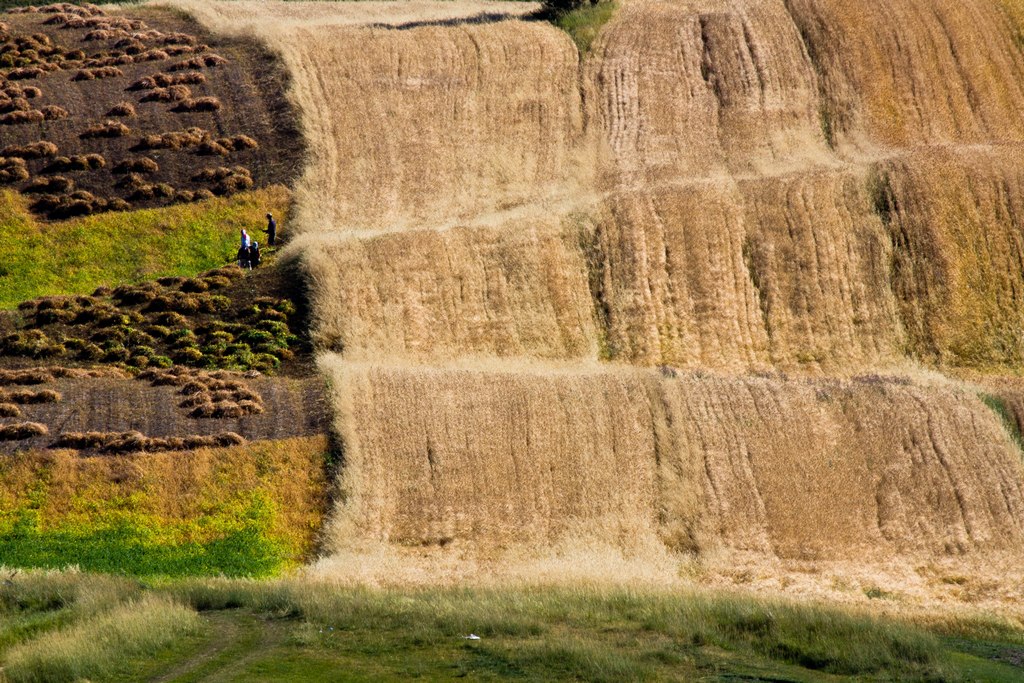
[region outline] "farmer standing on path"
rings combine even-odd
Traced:
[[[275,246],[276,240],[277,223],[272,214],[267,212],[266,217],[268,221],[267,227],[264,231],[268,236],[268,240],[267,242],[268,246]]]

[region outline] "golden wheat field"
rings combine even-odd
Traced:
[[[813,0],[695,1],[624,0],[585,56],[558,28],[524,17],[535,5],[460,2],[342,3],[178,2],[214,31],[253,34],[283,56],[311,154],[299,186],[291,257],[299,261],[310,285],[313,333],[335,393],[336,425],[346,455],[328,545],[335,550],[315,571],[358,580],[430,582],[490,572],[540,579],[637,577],[662,582],[686,578],[820,595],[860,595],[872,581],[899,584],[909,600],[1010,604],[1021,597],[1011,568],[1024,556],[1024,465],[1020,444],[1020,365],[1024,355],[1024,57],[1019,46],[1024,9],[1016,0],[887,0],[871,3]],[[979,583],[945,581],[961,572]]]

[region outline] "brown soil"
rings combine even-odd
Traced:
[[[100,153],[106,161],[105,167],[68,173],[75,190],[88,192],[103,200],[124,199],[134,208],[160,206],[188,199],[189,194],[174,193],[168,196],[137,193],[132,186],[115,187],[121,176],[111,172],[123,160],[144,155],[156,161],[160,170],[147,176],[147,183],[168,185],[176,191],[214,190],[210,182],[194,177],[206,167],[241,166],[249,170],[256,187],[290,183],[299,171],[303,148],[292,110],[285,99],[286,75],[269,52],[246,40],[214,37],[180,14],[152,8],[106,16],[145,22],[140,30],[112,31],[106,40],[85,40],[93,27],[69,28],[62,24],[47,24],[53,14],[3,14],[3,21],[10,26],[7,44],[13,47],[18,39],[43,33],[56,50],[55,55],[29,54],[27,58],[50,67],[36,78],[10,80],[18,74],[16,65],[0,66],[0,88],[14,85],[39,88],[42,94],[27,101],[32,111],[47,111],[46,107],[59,107],[69,113],[68,117],[39,122],[0,126],[0,149],[44,140],[57,144],[59,157]],[[202,154],[197,144],[179,149],[135,150],[145,136],[199,128],[210,142],[243,134],[256,141],[258,148],[206,146],[225,154]],[[131,89],[134,82],[163,73],[186,80],[193,100],[220,102],[216,111],[200,106],[175,110],[177,102],[143,101],[152,89]],[[19,190],[38,177],[47,175],[52,158],[28,159],[29,180],[12,184]],[[129,133],[81,137],[90,129],[114,130],[127,125]],[[89,58],[116,59],[120,58],[136,62],[90,67]],[[134,108],[136,116],[118,114],[115,107],[124,102]],[[62,215],[44,204],[36,211],[54,218]],[[174,66],[194,59],[199,60],[194,68],[174,70]],[[84,51],[87,60],[70,60],[76,50]]]
[[[145,437],[156,438],[203,436],[234,432],[248,441],[277,439],[324,434],[327,430],[327,410],[321,379],[240,378],[251,391],[260,395],[264,409],[262,413],[234,418],[191,418],[189,409],[178,406],[184,398],[179,387],[165,385],[155,386],[138,379],[86,378],[82,379],[58,379],[43,386],[54,389],[62,395],[61,401],[20,406],[24,416],[10,423],[32,422],[46,425],[50,433],[16,441],[0,441],[0,453],[10,453],[32,448],[47,448],[55,445],[63,434],[94,432],[138,432]],[[84,448],[82,452],[92,452],[98,449]]]

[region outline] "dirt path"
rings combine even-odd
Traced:
[[[205,648],[178,664],[174,668],[158,677],[151,679],[153,683],[186,683],[192,681],[217,681],[230,680],[232,676],[242,672],[250,662],[280,644],[284,638],[284,630],[258,617],[235,611],[202,614],[212,629],[212,638]]]

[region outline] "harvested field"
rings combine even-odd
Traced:
[[[946,594],[967,602],[1020,599],[1019,574],[984,567],[1016,567],[1024,553],[1024,471],[1019,444],[1024,409],[1017,381],[961,384],[926,370],[1016,372],[1024,358],[1023,246],[1024,57],[1018,48],[1024,13],[1016,3],[940,0],[852,5],[835,0],[679,3],[625,1],[582,61],[569,38],[546,24],[514,18],[532,6],[482,3],[176,3],[224,35],[253,34],[282,55],[311,154],[297,190],[295,254],[308,279],[315,342],[341,355],[325,357],[344,454],[339,502],[322,571],[388,581],[388,572],[422,581],[489,561],[493,566],[534,559],[526,576],[587,566],[610,578],[638,573],[677,579],[682,571],[707,571],[711,581],[786,589],[883,595],[889,578],[910,596]],[[194,140],[182,123],[173,145],[209,156],[207,183],[238,163],[220,131]],[[149,71],[137,92],[187,85],[195,97],[210,96],[199,84],[172,84]],[[915,381],[878,375],[908,367]],[[971,574],[954,590],[946,580],[962,570]]]
[[[77,446],[89,452],[98,451],[124,434],[138,433],[139,450],[183,450],[164,446],[177,444],[157,443],[155,448],[148,448],[144,439],[183,439],[194,436],[214,437],[229,432],[241,435],[247,441],[277,440],[323,434],[327,427],[327,408],[324,403],[322,382],[317,379],[246,379],[245,384],[260,398],[261,412],[231,417],[193,418],[189,407],[178,407],[184,397],[179,393],[180,387],[163,384],[152,387],[148,382],[132,379],[69,379],[57,379],[44,385],[46,389],[59,392],[62,400],[49,402],[26,402],[20,405],[22,421],[49,425],[49,433],[31,434],[14,443],[0,443],[0,452],[8,453],[29,448],[71,448]],[[60,439],[64,434],[105,433],[105,437],[95,443]]]
[[[253,174],[252,188],[290,182],[297,174],[303,148],[290,107],[282,95],[286,77],[272,55],[249,40],[213,37],[180,14],[151,7],[136,7],[123,12],[110,9],[92,18],[60,13],[22,13],[7,15],[10,36],[0,36],[0,77],[4,86],[0,101],[0,124],[4,124],[4,143],[16,147],[42,138],[57,147],[51,156],[73,157],[99,153],[114,166],[131,155],[131,148],[145,137],[183,128],[212,129],[216,137],[247,136],[258,143],[229,150],[233,163],[244,163]],[[57,200],[33,204],[33,212],[52,220],[122,208],[120,201],[129,200],[135,208],[147,208],[185,201],[208,188],[192,183],[195,149],[170,146],[157,154],[160,169],[153,183],[179,191],[141,193],[116,187],[110,174],[87,169],[77,179],[79,189],[109,201],[91,204]],[[149,88],[163,88],[159,96],[143,97],[147,91],[136,94],[135,84],[146,82]],[[28,163],[30,177],[46,174],[44,162]],[[175,58],[162,48],[186,47],[187,54]],[[187,60],[191,68],[169,73],[168,69]],[[166,104],[188,102],[175,113]],[[6,178],[12,184],[24,182]]]

